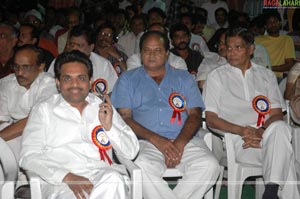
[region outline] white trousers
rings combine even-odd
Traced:
[[[265,131],[261,143],[262,149],[256,149],[252,148],[244,149],[242,147],[243,141],[239,135],[234,138],[235,148],[237,155],[237,160],[241,162],[262,166],[263,172],[263,176],[265,184],[270,182],[275,183],[280,185],[279,193],[279,197],[283,199],[300,199],[299,193],[297,187],[297,180],[295,166],[295,158],[292,146],[291,141],[292,136],[290,127],[283,121],[276,121],[271,124]]]
[[[125,183],[126,177],[127,177],[109,168],[103,168],[96,173],[90,181],[93,183],[94,187],[90,195],[85,194],[87,198],[92,199],[128,199],[128,188]],[[42,186],[42,192],[43,198],[54,199],[74,199],[76,198],[72,191],[67,184],[63,183],[60,185],[53,185],[45,183]]]
[[[162,153],[151,143],[143,140],[140,141],[140,152],[135,162],[142,170],[143,186],[143,195],[144,199],[201,199],[205,194],[215,183],[220,171],[220,167],[216,159],[203,140],[198,137],[195,137],[185,146],[183,155],[180,164],[175,167],[183,173],[183,177],[178,181],[177,185],[173,190],[169,188],[168,183],[161,178],[166,169],[165,159]]]

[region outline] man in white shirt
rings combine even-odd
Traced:
[[[82,52],[88,56],[92,62],[93,66],[93,75],[92,79],[94,83],[95,82],[101,81],[103,84],[107,84],[106,85],[102,87],[104,88],[103,92],[107,93],[111,93],[112,90],[114,85],[117,80],[118,77],[112,65],[108,60],[97,54],[93,52],[94,46],[94,41],[92,36],[93,32],[91,28],[83,25],[79,25],[74,27],[73,28],[70,32],[70,40],[68,48],[67,46],[67,51],[76,50],[78,50]],[[49,73],[54,74],[54,61],[53,61],[48,71]]]
[[[136,15],[138,16],[134,16],[130,22],[130,27],[131,31],[120,37],[117,43],[120,45],[128,57],[134,54],[135,53],[139,52],[139,48],[135,45],[138,45],[140,37],[139,38],[139,34],[144,32],[146,25],[144,20],[142,16],[140,15]]]
[[[31,111],[33,106],[51,96],[57,92],[54,79],[50,74],[43,72],[45,65],[45,61],[43,58],[43,53],[41,49],[39,49],[33,45],[25,45],[16,50],[14,57],[14,61],[13,68],[15,73],[9,75],[2,79],[0,85],[0,136],[5,140],[6,140],[13,150],[17,159],[19,156],[21,135],[26,124],[28,116]]]
[[[187,26],[187,27],[191,33],[191,37],[189,45],[190,48],[194,50],[200,51],[201,55],[202,54],[203,56],[204,52],[209,52],[209,50],[205,40],[200,36],[192,33],[192,30],[195,24],[193,23],[192,14],[191,16],[188,12],[187,14],[183,14],[181,17],[181,23],[182,23]]]
[[[237,161],[257,165],[262,167],[265,189],[262,199],[294,198],[293,199],[300,198],[297,186],[297,181],[295,167],[295,158],[291,143],[291,129],[283,120],[282,110],[285,109],[284,101],[277,85],[276,78],[272,71],[265,68],[250,61],[252,55],[254,51],[254,37],[253,33],[245,29],[238,28],[227,31],[226,36],[226,43],[228,64],[219,67],[209,74],[204,87],[204,98],[206,109],[206,122],[209,127],[236,134],[233,140],[237,157]]]
[[[201,7],[207,10],[208,13],[207,24],[210,25],[216,24],[215,13],[216,10],[221,7],[225,9],[227,12],[229,11],[227,3],[225,1],[215,0],[210,0],[209,2],[203,3]]]
[[[92,63],[86,55],[78,51],[71,51],[59,55],[55,63],[55,74],[57,86],[61,93],[53,96],[48,100],[35,107],[30,116],[23,135],[21,156],[20,161],[20,166],[26,170],[36,173],[47,182],[42,187],[43,198],[110,198],[123,199],[127,198],[127,194],[123,177],[117,170],[117,165],[112,164],[112,147],[117,155],[128,159],[132,159],[137,155],[139,148],[138,141],[134,133],[112,106],[108,95],[104,95],[105,101],[101,100],[95,95],[89,93],[91,86],[91,79],[93,71]]]

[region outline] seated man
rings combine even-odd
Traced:
[[[198,69],[198,72],[196,78],[197,83],[200,90],[203,91],[203,87],[204,85],[208,74],[216,68],[227,63],[226,55],[227,53],[225,42],[225,37],[226,29],[219,29],[220,35],[218,39],[218,43],[217,48],[218,46],[218,51],[217,53],[211,52],[205,52],[204,54],[204,58],[200,65]],[[222,34],[221,32],[222,30]]]
[[[168,61],[171,66],[175,68],[180,69],[187,70],[187,66],[186,65],[185,60],[180,57],[175,55],[171,52],[170,52],[168,57]],[[127,59],[127,70],[131,70],[136,68],[142,66],[140,53],[135,53]],[[164,34],[168,34],[168,32],[167,30],[162,24],[158,23],[153,23],[152,25],[148,27],[148,31],[159,31],[163,33]]]
[[[113,66],[118,76],[123,72],[127,70],[126,61],[128,57],[127,56],[121,49],[121,47],[116,43],[115,42],[115,31],[113,26],[109,23],[104,23],[95,31],[96,39],[95,45],[94,52],[107,59],[108,59]]]
[[[277,85],[276,78],[272,71],[256,64],[250,61],[252,55],[254,50],[254,38],[253,33],[245,29],[237,28],[226,31],[226,38],[227,54],[228,64],[221,66],[217,68],[209,74],[204,87],[204,100],[206,107],[206,120],[209,127],[236,134],[234,139],[235,149],[237,156],[237,161],[262,166],[265,185],[266,183],[263,199],[284,198],[300,198],[297,188],[295,165],[295,159],[291,143],[291,131],[287,124],[283,121],[282,109],[284,105],[284,101]]]
[[[271,65],[272,70],[274,71],[279,81],[284,77],[283,73],[287,74],[294,64],[295,54],[294,44],[292,38],[287,35],[280,35],[281,21],[280,14],[270,13],[265,18],[265,24],[268,35],[259,36],[255,38],[256,43],[263,45],[266,49],[270,57]]]
[[[111,105],[109,97],[105,96],[106,102],[104,102],[94,95],[89,93],[93,71],[92,63],[87,56],[78,51],[64,52],[56,58],[55,67],[55,74],[57,86],[61,93],[56,95],[35,107],[31,114],[25,129],[22,142],[22,148],[20,162],[20,166],[26,170],[37,173],[40,176],[48,183],[42,187],[43,198],[112,198],[125,199],[127,194],[125,189],[123,177],[115,170],[111,160],[111,152],[113,147],[117,155],[121,156],[128,159],[133,159],[136,155],[139,149],[138,140],[133,132]]]
[[[189,44],[191,40],[191,33],[187,27],[186,25],[179,23],[172,25],[170,29],[170,35],[169,33],[172,42],[173,48],[169,51],[185,60],[189,72],[196,80],[196,74],[197,76],[198,69],[204,58],[200,52],[196,50],[190,49]]]
[[[211,188],[219,174],[219,166],[217,161],[204,142],[197,133],[201,125],[201,111],[204,107],[200,92],[195,82],[190,74],[186,71],[173,68],[167,62],[168,57],[169,41],[166,35],[157,31],[148,31],[141,37],[140,48],[143,66],[127,72],[121,75],[114,88],[112,95],[112,99],[113,103],[125,121],[134,131],[140,139],[141,150],[135,162],[142,169],[143,185],[143,197],[147,199],[151,198],[160,199],[164,198],[169,199],[182,198],[186,199],[191,198],[202,198],[207,191]],[[163,174],[167,168],[177,168],[183,173],[183,177],[172,191],[167,184],[162,178]]]
[[[50,74],[43,72],[45,65],[45,61],[43,58],[43,51],[33,45],[24,45],[16,50],[13,60],[14,63],[12,68],[14,69],[15,73],[9,75],[1,80],[0,87],[0,135],[4,140],[8,141],[8,143],[12,148],[18,160],[19,155],[21,136],[27,121],[27,118],[33,106],[38,103],[57,93],[57,89],[55,85],[55,81]]]
[[[82,25],[78,25],[73,27],[69,34],[69,41],[67,42],[68,46],[66,47],[66,51],[77,50],[81,51],[89,57],[93,65],[93,74],[92,81],[98,84],[97,81],[101,86],[101,90],[107,93],[111,93],[111,92],[118,77],[112,65],[108,60],[101,56],[93,52],[95,44],[93,37],[93,33],[92,29],[88,26]],[[54,60],[50,66],[48,72],[54,75]]]

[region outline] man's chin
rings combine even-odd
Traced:
[[[22,78],[17,78],[17,81],[20,86],[22,86],[26,85],[26,81],[27,83],[26,79]]]

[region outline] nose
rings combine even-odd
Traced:
[[[77,87],[79,84],[79,80],[77,78],[73,78],[71,81],[71,85],[74,87]]]
[[[24,74],[24,70],[21,68],[17,69],[18,70],[14,69],[16,70],[14,71],[17,76],[22,75]]]
[[[78,46],[76,45],[71,45],[71,50],[79,50]]]

